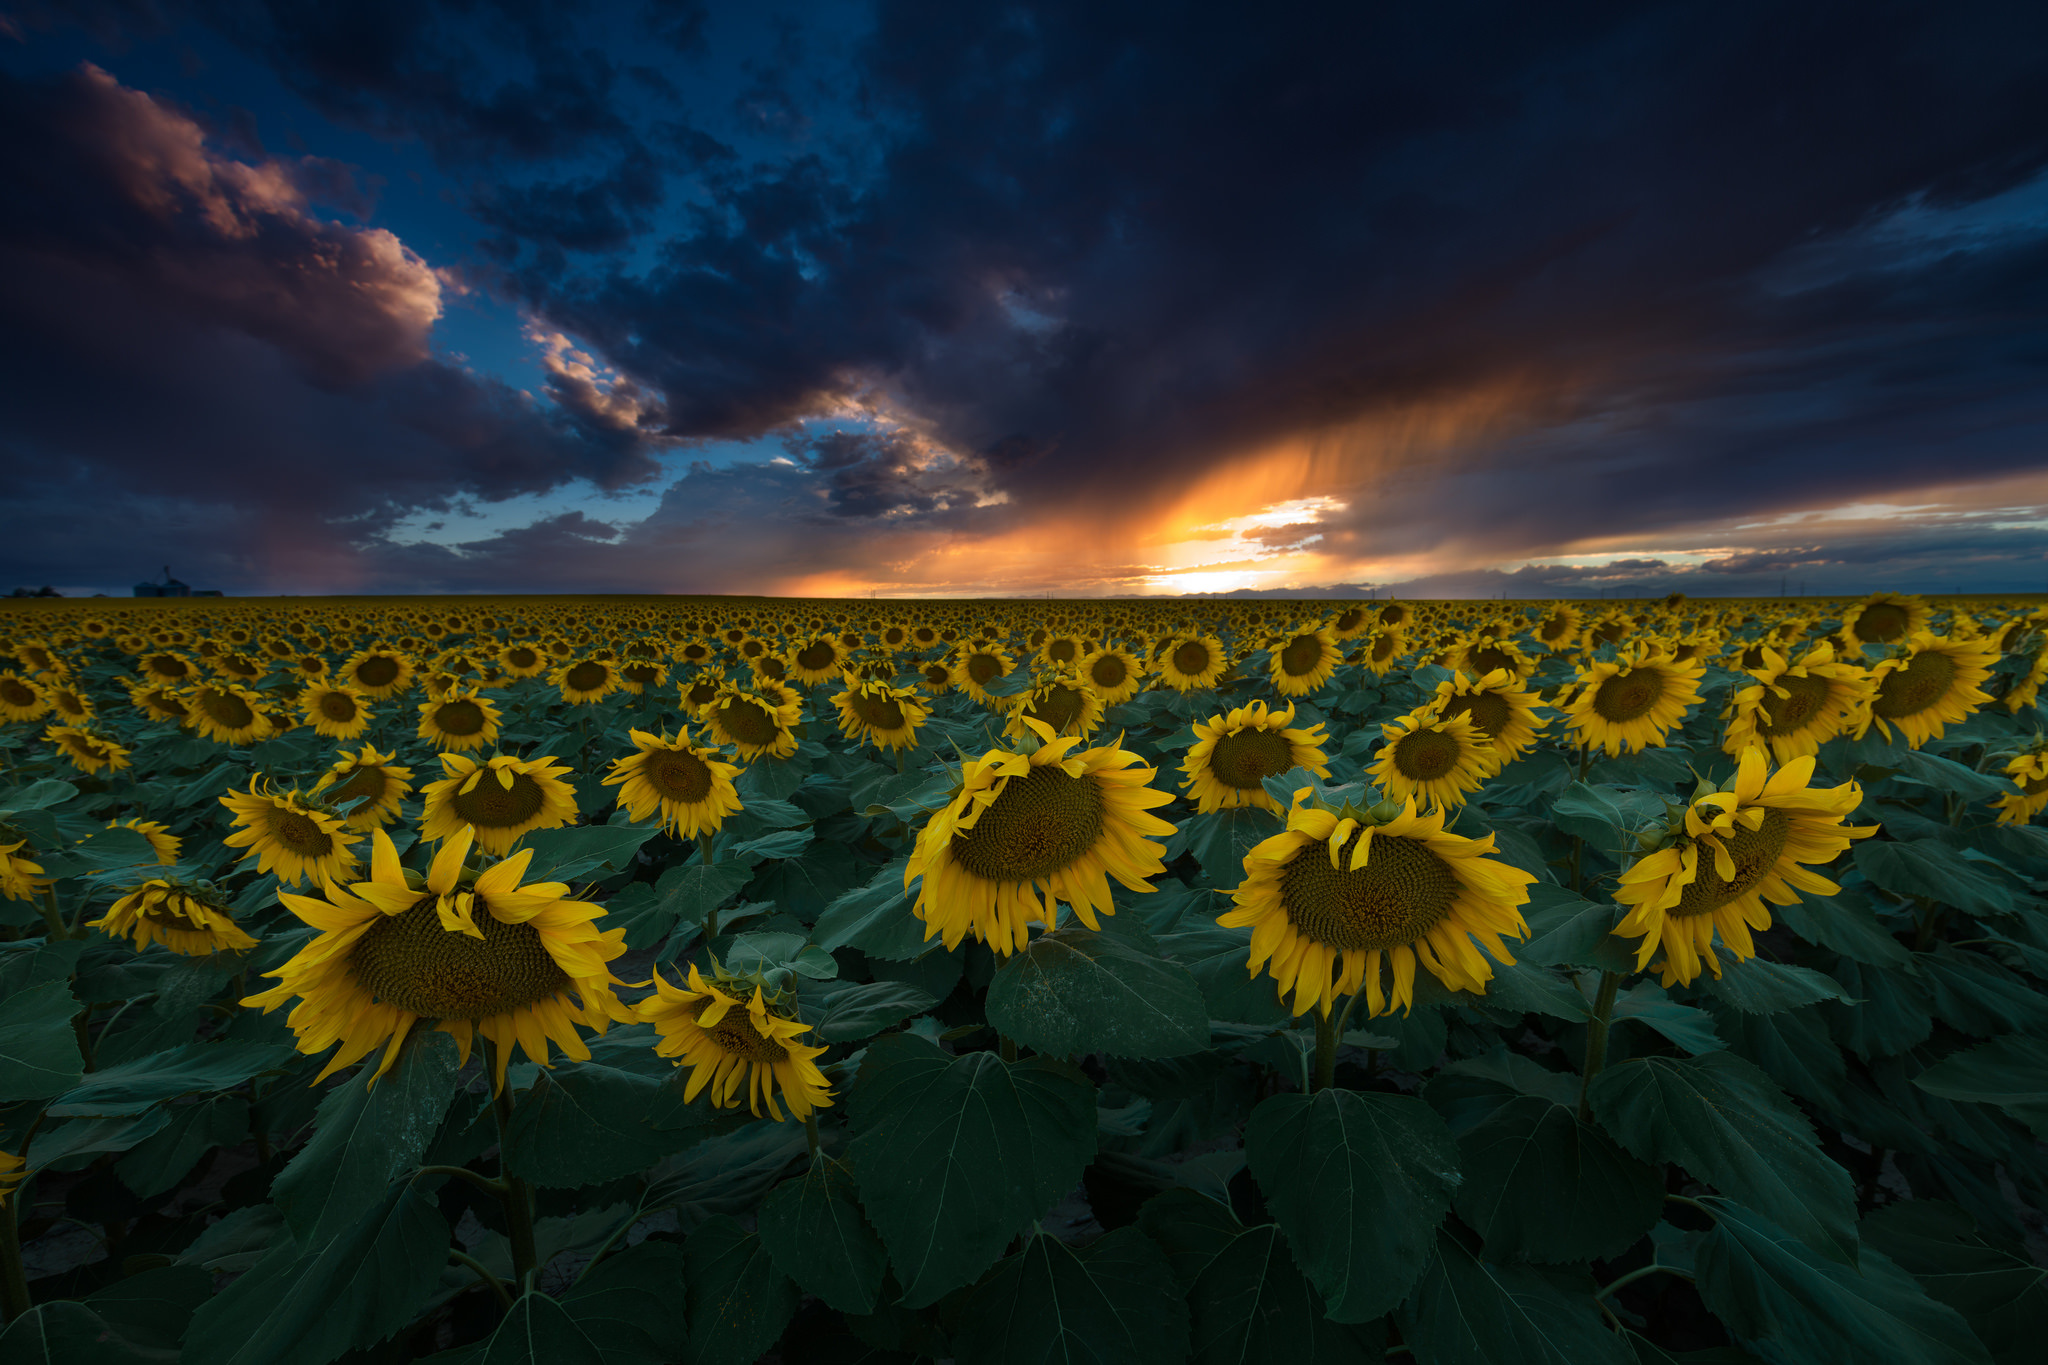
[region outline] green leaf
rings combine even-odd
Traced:
[[[174,1365],[179,1358],[178,1351],[136,1341],[83,1303],[59,1300],[36,1305],[0,1330],[0,1357],[13,1365]]]
[[[131,1150],[114,1168],[122,1183],[138,1195],[148,1198],[175,1188],[203,1154],[216,1147],[237,1145],[248,1137],[248,1102],[240,1096],[223,1095],[172,1110],[167,1125]]]
[[[17,992],[45,982],[69,977],[76,969],[80,957],[88,945],[85,941],[36,939],[0,945],[0,1000],[4,1000]]]
[[[908,1307],[921,1307],[977,1277],[998,1258],[1014,1235],[1076,1185],[1097,1144],[1094,1089],[1075,1069],[1045,1056],[1008,1064],[989,1051],[950,1057],[928,1042],[906,1034],[891,1034],[871,1044],[847,1102],[854,1138],[848,1153],[864,1206],[888,1249]]]
[[[170,1124],[171,1114],[167,1108],[156,1108],[138,1116],[80,1119],[60,1123],[38,1136],[34,1150],[38,1167],[60,1170],[81,1169],[88,1164],[83,1158],[107,1153],[128,1151],[165,1129]]]
[[[991,1025],[1020,1044],[1054,1055],[1102,1054],[1143,1059],[1179,1056],[1206,1049],[1210,1038],[1208,1009],[1198,985],[1184,968],[1144,950],[1150,939],[1133,925],[1111,936],[1071,925],[1038,938],[1002,966],[987,990],[986,1013]]]
[[[1524,912],[1530,928],[1530,938],[1514,950],[1517,960],[1535,965],[1566,966],[1629,973],[1634,971],[1634,952],[1628,941],[1611,933],[1623,913],[1617,905],[1592,903],[1564,887],[1539,882],[1529,888],[1530,901]]]
[[[903,872],[908,863],[906,858],[889,863],[865,885],[842,893],[821,912],[813,927],[813,943],[829,951],[842,947],[854,947],[869,956],[891,961],[910,961],[943,948],[937,939],[926,940],[924,923],[915,917],[912,900],[904,891]]]
[[[1878,966],[1902,966],[1912,959],[1910,951],[1876,918],[1863,894],[1846,890],[1833,896],[1808,898],[1794,905],[1772,906],[1772,914],[1803,941],[1820,944],[1857,961]]]
[[[1665,990],[1654,981],[1642,979],[1617,998],[1612,1016],[1612,1020],[1632,1019],[1656,1031],[1687,1052],[1701,1054],[1718,1050],[1727,1046],[1715,1031],[1712,1016],[1697,1008],[1671,1000]]]
[[[1934,1095],[1951,1100],[1996,1105],[2024,1121],[2040,1136],[2048,1130],[2048,1041],[2016,1034],[2008,1034],[1942,1059],[1913,1078],[1912,1084]]]
[[[1458,1140],[1465,1179],[1454,1200],[1460,1217],[1483,1237],[1489,1259],[1566,1264],[1615,1258],[1657,1224],[1663,1205],[1663,1171],[1631,1157],[1600,1129],[1580,1122],[1572,1109],[1547,1098],[1514,1097]]]
[[[1697,1285],[1702,1298],[1733,1335],[1779,1362],[1873,1360],[1892,1365],[1988,1365],[1989,1358],[1957,1311],[1929,1297],[1919,1284],[1878,1250],[1865,1246],[1856,1268],[1816,1254],[1808,1244],[1753,1210],[1722,1200],[1712,1200],[1715,1227],[1701,1243],[1696,1255]]]
[[[1859,844],[1852,855],[1856,868],[1875,885],[1902,898],[1924,897],[1972,913],[1996,915],[2012,913],[2018,888],[1933,837],[1906,841],[1872,839]]]
[[[908,982],[878,981],[850,986],[831,995],[814,1012],[804,1000],[804,1017],[812,1023],[816,1039],[827,1042],[845,1042],[863,1040],[906,1018],[933,1008],[939,1003],[932,994]]]
[[[815,831],[807,826],[802,828],[776,830],[756,838],[733,842],[723,855],[730,858],[783,859],[800,856],[815,838]]]
[[[84,1301],[86,1306],[114,1327],[119,1334],[141,1345],[166,1350],[177,1349],[195,1309],[213,1293],[214,1275],[196,1266],[172,1265],[154,1268],[119,1279],[91,1293]]]
[[[1831,969],[1854,1003],[1829,1003],[1821,1007],[1838,1039],[1863,1058],[1898,1055],[1928,1038],[1933,1028],[1926,983],[1902,972],[1864,964],[1843,957]]]
[[[862,861],[850,846],[836,841],[820,841],[808,847],[800,856],[771,861],[760,866],[748,888],[748,899],[776,904],[779,909],[807,922],[814,921],[838,896],[870,875],[872,865]]]
[[[1379,1351],[1367,1347],[1359,1330],[1328,1320],[1319,1296],[1295,1263],[1277,1225],[1268,1224],[1242,1231],[1221,1248],[1202,1269],[1190,1294],[1193,1359],[1196,1365],[1260,1365],[1274,1361],[1297,1362],[1301,1365],[1366,1365],[1379,1359]]]
[[[1140,1209],[1136,1225],[1162,1248],[1179,1282],[1190,1291],[1210,1262],[1244,1230],[1229,1206],[1185,1186],[1167,1189],[1149,1199]]]
[[[78,789],[72,782],[50,779],[41,779],[26,785],[13,788],[0,796],[0,815],[48,809],[69,801],[78,795]]]
[[[1174,933],[1162,935],[1158,941],[1162,951],[1186,967],[1204,995],[1209,1018],[1251,1024],[1278,1024],[1292,1017],[1271,976],[1262,968],[1255,973],[1248,970],[1251,928],[1225,928],[1199,916]]]
[[[500,1320],[490,1336],[460,1357],[465,1365],[605,1365],[605,1356],[580,1328],[563,1304],[540,1292],[522,1293]]]
[[[222,1042],[191,1044],[175,1050],[153,1054],[91,1074],[81,1084],[56,1099],[47,1111],[54,1117],[133,1115],[159,1102],[186,1094],[215,1092],[241,1084],[256,1075],[280,1066],[295,1053],[289,1045]]]
[[[1724,962],[1721,977],[1701,976],[1694,986],[1745,1014],[1773,1014],[1824,1001],[1850,999],[1838,983],[1818,971],[1751,958]]]
[[[50,980],[10,995],[0,1016],[0,1102],[51,1097],[72,1089],[82,1078],[82,1064],[71,1020],[80,1008],[71,996],[67,980]]]
[[[1281,817],[1260,807],[1243,807],[1198,814],[1182,822],[1168,844],[1165,860],[1170,861],[1183,852],[1192,854],[1211,883],[1219,887],[1233,887],[1243,880],[1243,860],[1249,850],[1284,827]]]
[[[458,1358],[466,1365],[664,1365],[680,1356],[688,1338],[678,1301],[685,1283],[683,1247],[651,1240],[607,1258],[589,1271],[558,1301],[535,1291],[522,1295],[490,1336]]]
[[[749,1365],[774,1344],[797,1309],[801,1295],[796,1285],[776,1267],[758,1235],[746,1232],[732,1217],[714,1216],[701,1224],[690,1234],[685,1247],[685,1299],[693,1365]]]
[[[1340,1322],[1361,1322],[1384,1314],[1403,1299],[1428,1260],[1433,1232],[1446,1213],[1459,1178],[1457,1149],[1441,1119],[1422,1101],[1406,1096],[1327,1089],[1314,1095],[1286,1094],[1271,1097],[1254,1109],[1244,1131],[1248,1164],[1303,1270],[1329,1303],[1329,1316]]]
[[[1827,1255],[1851,1263],[1856,1257],[1855,1194],[1850,1174],[1823,1154],[1806,1119],[1755,1065],[1724,1051],[1688,1058],[1648,1057],[1611,1066],[1594,1079],[1590,1099],[1601,1122],[1634,1156],[1653,1163],[1674,1162],[1732,1198],[1775,1209],[1793,1231]]]
[[[320,1245],[355,1220],[361,1208],[381,1197],[391,1180],[411,1176],[453,1099],[458,1065],[455,1039],[439,1031],[414,1030],[390,1071],[371,1088],[366,1068],[328,1092],[321,1103],[313,1136],[275,1179],[271,1195],[285,1213],[293,1231],[305,1245]]]
[[[1136,1228],[1122,1228],[1077,1249],[1043,1233],[1033,1236],[1019,1253],[1007,1258],[974,1290],[953,1343],[960,1365],[1059,1365],[1080,1360],[1130,1361],[1132,1365],[1169,1365],[1186,1359],[1189,1343],[1187,1306],[1163,1252]]]
[[[1938,944],[1933,952],[1914,956],[1930,988],[1934,1010],[1943,1021],[1972,1036],[1988,1037],[2014,1030],[2048,1034],[2048,994],[1983,954]]]
[[[2024,1247],[1983,1236],[1970,1213],[1951,1203],[1918,1199],[1887,1205],[1864,1218],[1863,1239],[1916,1277],[1931,1296],[1962,1313],[1997,1365],[2028,1365],[2037,1360],[2048,1333],[2048,1272],[2028,1259]]]
[[[1760,1067],[1785,1090],[1838,1113],[1843,1107],[1842,1088],[1847,1076],[1842,1050],[1832,1040],[1819,1010],[1812,1006],[1770,1015],[1743,1014],[1722,1002],[1714,1000],[1711,1004],[1719,1032],[1728,1040],[1731,1050]]]
[[[1535,1013],[1579,1022],[1590,1016],[1587,1000],[1575,988],[1551,969],[1519,962],[1494,964],[1492,977],[1483,993],[1449,992],[1448,1001],[1453,1004],[1495,1008],[1517,1014]]]
[[[631,869],[638,849],[660,832],[659,825],[604,824],[535,831],[524,836],[523,843],[534,855],[525,877],[526,882],[576,881],[602,869],[606,875]]]
[[[845,1313],[870,1314],[877,1308],[888,1265],[887,1252],[862,1211],[852,1173],[841,1163],[820,1153],[802,1175],[775,1187],[761,1206],[758,1222],[760,1236],[778,1268],[804,1289]]]
[[[590,1062],[566,1065],[541,1074],[515,1107],[510,1133],[512,1169],[520,1177],[544,1187],[571,1188],[613,1180],[642,1170],[695,1140],[689,1128],[678,1122],[671,1081]],[[699,1109],[702,1122],[713,1116]]]
[[[1591,1282],[1582,1274],[1570,1275],[1529,1265],[1498,1265],[1475,1257],[1447,1230],[1439,1232],[1414,1294],[1397,1315],[1403,1338],[1413,1347],[1416,1360],[1439,1365],[1633,1365],[1633,1354],[1619,1336],[1608,1330],[1593,1300]]]
[[[1971,804],[1994,801],[1997,797],[2013,789],[2007,781],[1975,770],[1952,760],[1922,750],[1894,749],[1894,756],[1887,762],[1896,766],[1895,776],[1899,779],[1954,795]]]

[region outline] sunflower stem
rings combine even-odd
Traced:
[[[450,1260],[471,1270],[480,1284],[489,1288],[497,1298],[503,1311],[509,1314],[513,1307],[513,1301],[503,1282],[478,1261],[462,1252],[451,1248],[447,1254]]]
[[[48,928],[49,938],[53,941],[70,939],[73,935],[65,923],[58,908],[53,887],[45,887],[41,897],[41,914]]]
[[[1334,1071],[1339,1034],[1337,1020],[1329,1012],[1320,1010],[1315,1013],[1316,1038],[1313,1081],[1309,1092],[1313,1094],[1331,1087],[1334,1082]]]
[[[811,1159],[815,1162],[820,1155],[820,1136],[815,1114],[805,1114],[804,1121],[807,1142]]]
[[[1611,1017],[1622,975],[1617,972],[1603,971],[1591,1018],[1588,1023],[1585,1060],[1579,1094],[1578,1115],[1582,1122],[1591,1123],[1590,1085],[1606,1064]]]
[[[1629,1272],[1618,1277],[1615,1281],[1598,1290],[1595,1295],[1596,1300],[1607,1298],[1629,1284],[1657,1273],[1669,1273],[1690,1281],[1693,1277],[1682,1270],[1671,1266],[1656,1264],[1650,1264]]]
[[[1012,1039],[999,1033],[999,1041],[1000,1055],[1003,1061],[1013,1063],[1017,1061],[1019,1056],[1017,1045]]]
[[[89,1001],[72,1019],[77,1046],[82,1062],[82,1072],[91,1073],[96,1069],[90,1027],[95,1005]]]
[[[491,1194],[502,1199],[506,1192],[506,1187],[499,1179],[483,1175],[467,1168],[443,1165],[430,1165],[421,1167],[415,1171],[413,1179],[434,1175],[450,1176],[462,1178]]]
[[[27,1285],[19,1240],[16,1212],[20,1191],[19,1186],[12,1195],[0,1199],[0,1309],[4,1309],[4,1320],[10,1323],[29,1311],[32,1305]]]
[[[500,1087],[494,1092],[493,1105],[499,1139],[499,1180],[503,1187],[500,1195],[507,1218],[508,1236],[513,1257],[515,1282],[523,1294],[530,1286],[537,1259],[531,1191],[526,1182],[511,1173],[510,1146],[513,1107],[509,1087]]]

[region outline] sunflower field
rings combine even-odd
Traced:
[[[2048,612],[2038,600],[858,602],[717,597],[10,602],[0,630],[0,1361],[65,1363],[664,1362],[1287,1362],[2020,1365],[2048,1341],[2048,830],[2048,747],[2036,698],[2048,671]]]

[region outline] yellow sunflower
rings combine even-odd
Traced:
[[[189,708],[172,687],[161,683],[124,681],[131,703],[154,720],[184,722],[189,718]]]
[[[45,679],[45,691],[50,703],[51,712],[56,716],[74,724],[80,724],[93,718],[95,709],[89,697],[68,683]]]
[[[1170,687],[1183,693],[1212,687],[1219,680],[1228,664],[1228,657],[1220,641],[1212,635],[1179,636],[1166,642],[1156,661],[1159,677]]]
[[[699,714],[719,744],[730,747],[749,764],[763,756],[784,760],[796,751],[798,742],[794,730],[801,720],[801,698],[791,689],[770,683],[747,691],[729,682],[721,684],[716,698]]]
[[[145,652],[137,661],[137,665],[145,678],[152,682],[173,686],[182,686],[197,680],[201,674],[198,665],[181,653],[167,650]]]
[[[115,741],[94,734],[82,726],[52,726],[45,731],[45,738],[58,746],[75,769],[88,775],[95,774],[103,770],[116,771],[130,766],[130,751]]]
[[[803,686],[815,686],[839,676],[844,666],[851,662],[851,652],[845,649],[834,635],[819,634],[792,650],[786,658],[788,673]]]
[[[1530,677],[1538,664],[1511,639],[1483,632],[1464,642],[1453,665],[1454,670],[1477,677],[1501,670],[1511,673],[1519,679]]]
[[[1642,857],[1622,875],[1613,900],[1631,908],[1612,931],[1616,936],[1639,937],[1636,968],[1641,971],[1662,948],[1666,983],[1691,983],[1703,963],[1717,978],[1721,968],[1712,946],[1717,930],[1722,944],[1739,961],[1756,955],[1750,931],[1770,928],[1773,919],[1763,903],[1797,904],[1801,892],[1830,896],[1841,888],[1801,864],[1826,864],[1877,826],[1853,827],[1842,823],[1862,802],[1861,790],[1853,780],[1833,788],[1809,787],[1816,761],[1810,754],[1790,761],[1772,775],[1762,747],[1750,747],[1739,756],[1737,773],[1728,788],[1697,797],[1662,835],[1662,846]]]
[[[2016,713],[2034,704],[2038,698],[2044,683],[2048,683],[2048,639],[2037,633],[2030,633],[2021,637],[2019,648],[2008,652],[2017,653],[2028,661],[2025,673],[2011,680],[2000,699],[2009,712]]]
[[[251,744],[270,737],[279,728],[260,695],[235,684],[220,682],[203,682],[182,696],[189,712],[185,723],[205,737],[221,743],[237,746]]]
[[[25,837],[10,844],[0,844],[0,899],[32,901],[51,885],[50,879],[40,876],[45,870],[42,864],[33,861],[31,852],[23,852],[29,847]]]
[[[1510,763],[1532,750],[1545,723],[1536,716],[1535,708],[1542,703],[1536,692],[1521,690],[1521,677],[1507,669],[1496,669],[1476,678],[1461,672],[1439,683],[1427,708],[1443,718],[1467,718],[1491,744],[1500,767]]]
[[[1108,876],[1139,893],[1154,890],[1147,879],[1163,871],[1161,837],[1170,836],[1175,827],[1148,812],[1173,798],[1148,786],[1155,773],[1138,755],[1107,745],[1074,753],[1079,736],[1059,737],[1044,721],[1024,720],[1038,747],[1030,752],[992,749],[963,765],[961,789],[923,826],[905,872],[905,889],[922,879],[914,912],[926,925],[925,939],[940,935],[950,951],[971,933],[1004,957],[1027,946],[1032,923],[1055,928],[1059,902],[1065,901],[1089,929],[1100,929],[1098,914],[1114,914]]]
[[[1271,711],[1262,699],[1194,724],[1195,742],[1182,760],[1183,788],[1196,803],[1198,813],[1249,807],[1280,811],[1280,805],[1264,789],[1262,780],[1302,768],[1326,778],[1330,774],[1322,746],[1327,740],[1320,722],[1305,729],[1290,729],[1296,708],[1290,703],[1284,711]]]
[[[109,820],[106,829],[128,829],[140,834],[148,841],[159,866],[171,866],[178,862],[182,849],[183,840],[160,822],[132,818]]]
[[[784,1120],[777,1102],[778,1091],[796,1120],[807,1120],[815,1110],[832,1106],[829,1084],[814,1060],[829,1049],[795,1041],[810,1025],[772,1010],[759,983],[748,1000],[741,982],[725,980],[706,982],[695,963],[689,966],[688,987],[671,986],[657,969],[654,975],[655,994],[641,1000],[636,1008],[638,1017],[653,1024],[660,1038],[656,1052],[692,1069],[684,1097],[687,1103],[709,1088],[716,1107],[737,1107],[743,1087],[755,1116]],[[724,988],[740,986],[737,996]]]
[[[1127,701],[1141,689],[1145,675],[1145,667],[1141,660],[1130,651],[1111,645],[1094,650],[1081,659],[1078,669],[1080,677],[1096,691],[1106,706],[1115,706]]]
[[[1922,598],[1882,592],[1874,594],[1845,611],[1842,618],[1841,633],[1852,653],[1869,643],[1888,644],[1910,640],[1927,629],[1930,619],[1930,609]]]
[[[622,689],[633,695],[645,695],[650,688],[659,688],[666,685],[668,674],[667,664],[643,660],[625,662],[619,669],[619,679]]]
[[[986,686],[1008,675],[1015,666],[1011,656],[1002,648],[993,644],[980,644],[966,648],[960,655],[956,673],[957,686],[977,703],[986,706],[1000,706],[1003,699],[985,691]]]
[[[1897,731],[1914,750],[1940,736],[1948,725],[1961,722],[1990,699],[1983,687],[1998,656],[1985,642],[1947,639],[1923,631],[1913,637],[1896,656],[1878,661],[1869,674],[1874,693],[1858,727],[1858,737],[1874,722],[1888,740]]]
[[[849,741],[874,743],[879,749],[906,750],[917,747],[917,728],[929,720],[930,712],[913,688],[897,688],[882,680],[863,682],[850,674],[844,678],[845,687],[832,698],[838,713],[839,730]]]
[[[619,983],[606,965],[625,951],[624,929],[597,930],[603,907],[569,899],[569,887],[559,882],[520,884],[532,855],[528,849],[479,872],[465,865],[472,846],[467,831],[447,841],[424,877],[403,867],[387,834],[375,831],[371,879],[344,887],[328,885],[324,900],[283,893],[281,903],[320,934],[273,973],[280,985],[240,1002],[268,1012],[297,997],[288,1021],[301,1052],[311,1056],[338,1045],[316,1082],[385,1046],[371,1082],[389,1070],[414,1023],[427,1018],[456,1039],[465,1064],[477,1032],[493,1043],[494,1085],[502,1090],[514,1042],[538,1065],[551,1067],[550,1042],[579,1062],[592,1055],[575,1028],[580,1022],[603,1034],[611,1021],[629,1022],[633,1014],[612,992]]]
[[[1686,710],[1700,700],[1698,688],[1704,675],[1704,665],[1697,660],[1684,663],[1641,643],[1624,650],[1613,662],[1593,661],[1579,670],[1574,697],[1563,707],[1578,744],[1602,749],[1611,756],[1664,745],[1671,730],[1683,721]]]
[[[372,711],[361,694],[352,688],[332,686],[316,680],[299,693],[298,704],[305,721],[322,737],[347,740],[359,737],[369,726],[373,718]]]
[[[498,663],[509,676],[516,678],[526,678],[538,676],[548,670],[548,659],[539,647],[531,643],[515,642],[500,648],[495,656]]]
[[[1362,644],[1352,652],[1351,661],[1359,663],[1377,677],[1383,677],[1394,669],[1410,651],[1410,644],[1404,632],[1396,628],[1376,628],[1368,631],[1362,638]]]
[[[1349,641],[1365,633],[1373,627],[1376,617],[1371,604],[1360,602],[1337,612],[1329,621],[1328,628],[1335,639],[1342,641]]]
[[[1444,717],[1428,706],[1381,725],[1384,742],[1375,761],[1365,771],[1392,798],[1450,810],[1465,805],[1468,793],[1475,791],[1501,767],[1501,759],[1484,733],[1466,716]]]
[[[1086,738],[1102,725],[1105,709],[1102,697],[1070,670],[1049,671],[1037,679],[1029,690],[1008,700],[1004,736],[1021,741],[1028,736],[1027,726],[1036,721],[1052,727],[1054,733]]]
[[[1533,633],[1539,647],[1551,653],[1567,653],[1575,647],[1583,626],[1584,614],[1578,607],[1566,602],[1555,602],[1534,628]]]
[[[1757,744],[1767,746],[1778,763],[1818,752],[1819,747],[1840,734],[1872,700],[1874,692],[1868,672],[1853,663],[1837,660],[1832,645],[1823,641],[1812,646],[1793,663],[1775,648],[1763,647],[1760,665],[1745,671],[1757,681],[1734,692],[1730,699],[1731,714],[1723,742],[1724,750],[1734,756]]]
[[[956,684],[956,666],[944,658],[926,661],[918,665],[917,671],[920,676],[919,688],[934,696],[942,695]]]
[[[32,1172],[26,1167],[26,1158],[0,1150],[0,1216],[11,1217],[15,1216],[8,1206],[17,1187]]]
[[[122,896],[101,918],[89,922],[88,927],[100,928],[113,937],[131,939],[138,953],[159,942],[173,953],[192,957],[209,956],[224,951],[247,951],[259,942],[237,926],[229,909],[212,895],[210,888],[155,877]]]
[[[1274,686],[1285,696],[1304,698],[1327,684],[1342,659],[1342,652],[1328,629],[1315,629],[1294,634],[1273,644],[1269,657],[1269,675]]]
[[[723,670],[713,667],[705,667],[678,682],[679,709],[687,718],[701,723],[705,718],[705,711],[717,698],[726,681]]]
[[[421,717],[416,734],[444,751],[469,751],[496,744],[502,715],[496,705],[484,697],[478,689],[458,687],[417,706]]]
[[[341,681],[373,700],[387,699],[412,688],[416,666],[410,654],[403,650],[380,647],[358,650],[344,662],[338,671]]]
[[[604,785],[621,785],[620,799],[633,821],[640,822],[659,817],[663,828],[678,839],[694,839],[700,834],[717,833],[725,818],[743,808],[733,783],[741,769],[723,761],[719,750],[692,745],[686,732],[673,738],[636,729],[628,732],[638,752],[613,761]]]
[[[362,802],[342,817],[349,828],[365,832],[384,825],[399,815],[402,801],[411,793],[412,769],[395,764],[396,753],[381,753],[367,744],[353,757],[344,750],[329,770],[316,782],[310,793],[337,807],[358,800]]]
[[[612,660],[587,656],[560,664],[548,674],[548,680],[557,690],[562,700],[571,705],[586,705],[596,703],[621,688],[618,665]]]
[[[482,763],[463,754],[443,753],[440,760],[448,777],[425,786],[421,837],[430,840],[447,840],[470,830],[483,852],[504,857],[520,837],[533,830],[558,828],[574,823],[577,813],[575,790],[561,778],[572,770],[550,755],[527,759],[502,754]]]
[[[1996,824],[2024,824],[2030,822],[2048,803],[2048,752],[2037,750],[2013,756],[2002,768],[2003,774],[2016,785],[2016,791],[1999,796],[1994,804],[1997,811]]]
[[[222,841],[229,846],[248,849],[242,859],[257,858],[259,872],[275,873],[283,884],[295,886],[309,879],[318,885],[352,875],[358,863],[352,847],[361,837],[346,831],[339,817],[302,799],[296,790],[279,795],[258,784],[246,792],[230,792],[217,799],[234,814],[234,830]]]
[[[1480,947],[1502,964],[1514,963],[1501,937],[1527,937],[1520,909],[1536,876],[1486,856],[1494,852],[1493,835],[1476,841],[1444,831],[1442,810],[1418,813],[1412,802],[1385,802],[1367,812],[1325,810],[1306,804],[1311,790],[1303,787],[1289,812],[1287,829],[1258,844],[1244,859],[1245,879],[1232,895],[1236,907],[1217,918],[1224,927],[1252,927],[1248,976],[1267,970],[1298,1016],[1313,1007],[1328,1015],[1338,997],[1363,993],[1371,1016],[1411,1008],[1417,962],[1453,990],[1483,993],[1493,971]],[[1392,968],[1391,990],[1383,980],[1383,966]]]

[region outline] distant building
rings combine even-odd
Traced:
[[[172,577],[168,565],[164,569],[164,581],[160,583],[146,582],[134,584],[133,591],[134,597],[219,597],[225,595],[219,589],[194,589],[185,583]]]

